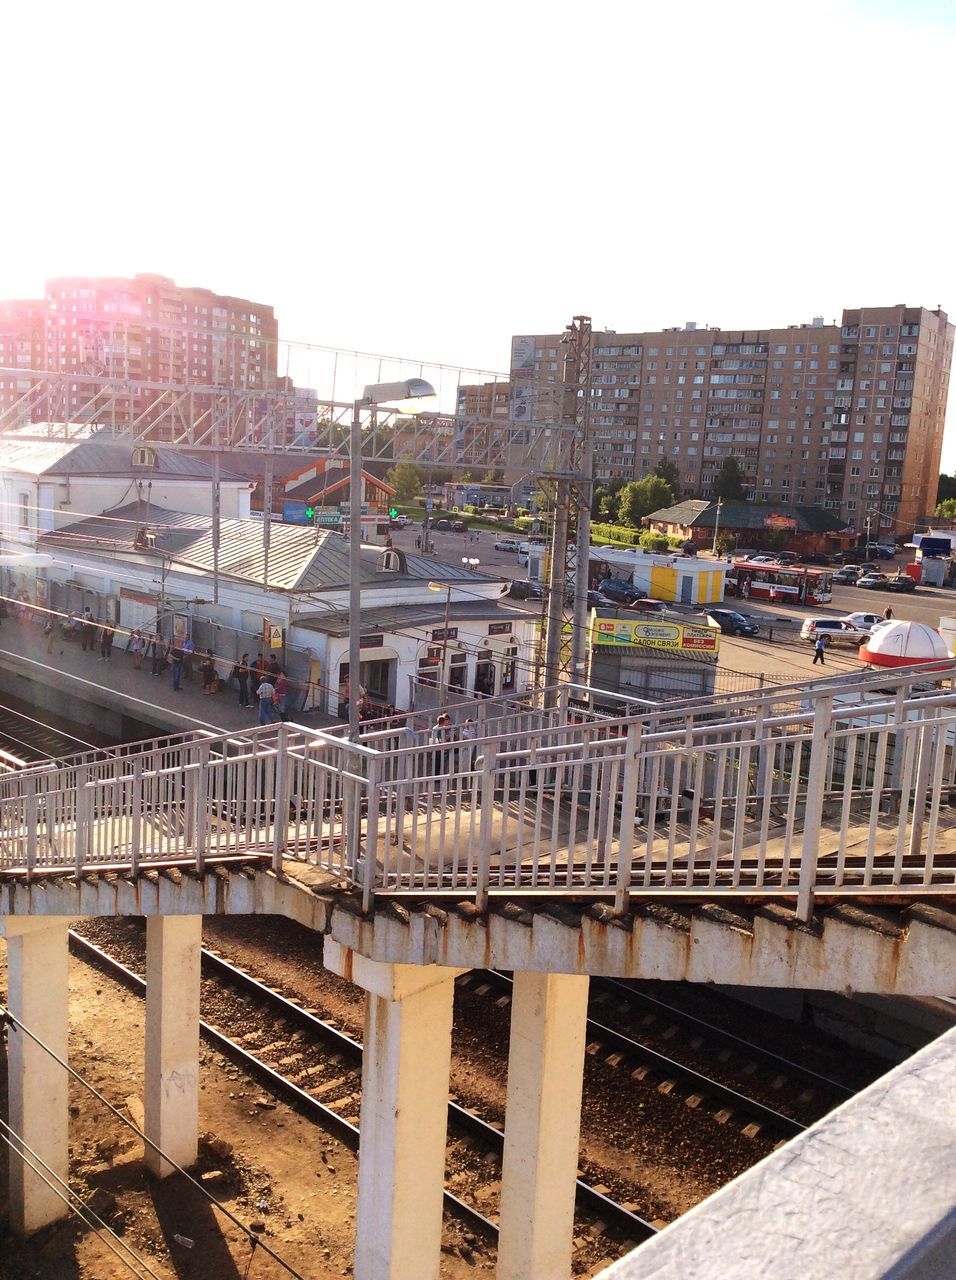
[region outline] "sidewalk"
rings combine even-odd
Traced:
[[[122,713],[126,717],[143,720],[145,737],[154,726],[160,733],[200,728],[220,733],[258,725],[258,707],[240,708],[237,688],[226,686],[216,695],[203,695],[197,661],[191,682],[184,680],[180,692],[173,691],[171,669],[152,677],[148,658],[139,670],[134,669],[132,655],[124,652],[125,636],[119,646],[114,645],[111,661],[101,661],[98,647],[84,653],[79,638],[67,641],[56,636],[52,653],[47,654],[47,639],[39,628],[7,616],[0,624],[0,661],[11,692],[18,691],[9,678],[10,674],[51,687],[64,695],[60,713],[70,719],[70,699]],[[312,728],[325,727],[337,722],[331,717],[318,712],[292,713],[292,720]]]

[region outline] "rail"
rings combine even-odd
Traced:
[[[944,670],[843,677],[658,705],[564,685],[551,706],[515,703],[498,714],[477,739],[436,741],[426,728],[385,727],[352,744],[333,731],[282,725],[143,743],[111,753],[91,753],[0,777],[0,875],[83,874],[98,870],[127,871],[257,858],[279,867],[285,858],[305,860],[360,890],[367,909],[379,895],[471,897],[484,909],[493,896],[564,895],[610,897],[623,913],[635,896],[730,895],[795,898],[804,919],[819,895],[925,895],[956,890],[956,664]]]

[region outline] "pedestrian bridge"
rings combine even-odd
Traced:
[[[432,744],[427,729],[386,727],[350,744],[341,731],[278,724],[234,733],[181,735],[68,758],[0,776],[0,882],[53,876],[131,873],[175,867],[202,871],[215,862],[305,863],[359,892],[364,912],[384,898],[472,900],[481,912],[496,898],[605,899],[623,914],[635,898],[794,900],[804,920],[819,897],[909,900],[956,891],[956,664],[943,672],[839,677],[708,700],[650,704],[565,685],[544,705],[498,706],[475,740]]]

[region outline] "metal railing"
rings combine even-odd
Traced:
[[[187,866],[200,871],[212,861],[301,859],[361,891],[366,909],[381,895],[472,897],[483,909],[494,895],[589,895],[611,898],[622,913],[636,895],[792,897],[806,919],[817,895],[922,895],[956,891],[956,663],[941,671],[839,677],[662,705],[565,684],[551,707],[528,700],[497,706],[475,739],[435,741],[433,731],[407,721],[375,728],[358,744],[330,732],[280,724],[229,734],[186,735],[82,755],[0,777],[0,875],[28,876]]]

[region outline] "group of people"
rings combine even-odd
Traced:
[[[434,765],[433,772],[437,776],[450,772],[460,773],[473,771],[475,765],[477,726],[474,718],[467,718],[458,726],[454,725],[448,713],[440,713],[437,718],[430,734],[431,744],[438,748],[434,753]]]
[[[288,679],[276,656],[271,656],[266,662],[260,651],[255,662],[250,664],[248,653],[244,653],[232,668],[229,678],[237,682],[240,707],[250,707],[250,694],[255,697],[260,725],[288,719],[287,708],[289,693]]]

